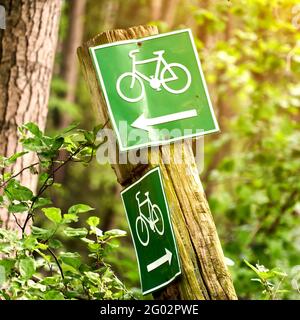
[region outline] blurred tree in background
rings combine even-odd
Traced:
[[[79,121],[84,128],[91,128],[97,121],[90,102],[90,97],[75,60],[76,48],[82,42],[105,30],[149,23],[158,25],[161,32],[188,27],[193,31],[213,104],[222,132],[205,138],[205,166],[201,175],[226,256],[230,259],[236,289],[240,299],[264,298],[260,285],[250,280],[254,277],[253,271],[244,263],[244,259],[254,264],[258,263],[268,268],[279,267],[288,274],[280,286],[287,290],[281,297],[299,299],[298,277],[300,281],[300,178],[300,143],[299,123],[300,117],[300,36],[296,10],[297,0],[242,0],[238,1],[216,0],[75,0],[64,2],[49,108],[48,131],[52,132],[74,121]],[[57,178],[64,186],[51,195],[57,206],[67,209],[75,200],[97,208],[103,230],[111,228],[128,229],[115,176],[109,165],[101,165],[95,162],[86,169],[80,164],[69,167]],[[129,287],[139,286],[137,267],[131,239],[127,237],[122,240],[121,247],[109,258],[115,269]]]

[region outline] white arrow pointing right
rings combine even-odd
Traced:
[[[165,252],[166,252],[163,256],[151,263],[147,265],[147,271],[150,272],[159,267],[163,264],[167,262],[171,265],[172,256],[172,252],[165,248]]]

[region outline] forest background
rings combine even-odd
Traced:
[[[300,160],[300,134],[299,129],[300,109],[300,7],[297,0],[242,0],[238,1],[186,0],[78,0],[63,2],[50,94],[46,133],[52,136],[74,122],[79,122],[81,128],[89,130],[98,123],[91,105],[91,99],[77,61],[76,50],[83,42],[108,29],[125,28],[136,25],[153,24],[162,32],[191,27],[194,36],[215,112],[222,132],[205,137],[205,163],[201,177],[239,299],[264,299],[266,286],[250,279],[257,277],[244,260],[248,261],[262,270],[276,268],[287,275],[275,280],[276,298],[299,299],[300,271]],[[77,163],[67,166],[57,174],[55,189],[49,194],[55,205],[65,211],[76,202],[85,203],[96,209],[94,214],[100,218],[99,228],[103,230],[120,229],[129,231],[120,197],[120,189],[110,165],[99,165],[95,159],[87,166]],[[129,235],[114,241],[120,245],[107,254],[106,260],[129,289],[139,288],[139,278],[134,249]],[[85,252],[76,241],[68,240],[67,245],[70,250],[77,251],[84,256]],[[42,218],[36,222],[43,228],[48,224]]]

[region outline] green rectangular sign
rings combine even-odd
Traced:
[[[147,294],[156,290],[166,285],[175,279],[181,272],[177,249],[170,219],[168,206],[163,187],[163,184],[159,167],[151,170],[140,179],[130,186],[121,192],[121,194],[132,236],[138,261],[141,284],[143,294]]]
[[[134,40],[122,41],[111,43],[90,48],[93,61],[109,110],[111,120],[118,139],[120,150],[124,151],[152,145],[157,145],[218,131],[218,125],[213,110],[196,48],[191,31],[187,29]]]

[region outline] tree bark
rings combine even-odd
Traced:
[[[61,74],[68,87],[66,96],[66,100],[70,102],[75,102],[75,89],[77,81],[78,75],[76,52],[77,48],[82,41],[84,26],[84,14],[85,10],[86,0],[73,0],[70,4],[69,23],[68,32],[66,40],[64,44],[63,53],[63,58],[62,69]]]
[[[115,25],[118,18],[119,9],[120,5],[119,0],[107,0],[103,3],[102,7],[103,13],[103,21],[102,26],[103,30],[109,30],[113,28],[114,28]]]
[[[151,18],[154,22],[155,21],[159,20],[162,14],[162,1],[164,0],[151,0],[150,2],[150,6]]]
[[[171,30],[173,26],[175,21],[175,20],[177,8],[178,8],[179,0],[167,0],[165,4],[164,14],[163,15],[162,20],[167,23],[168,26]]]
[[[57,40],[61,4],[61,0],[37,0],[33,1],[11,0],[0,1],[6,9],[6,29],[0,32],[0,92],[1,96],[0,103],[0,154],[7,157],[22,150],[18,138],[17,127],[31,121],[37,123],[42,130],[45,128],[50,84]],[[37,184],[37,176],[33,176],[26,170],[20,177],[20,182],[34,191]],[[17,228],[15,221],[2,207],[0,211],[0,218],[2,222],[2,227],[13,229]],[[18,160],[11,170],[17,172],[35,161],[33,155],[29,155],[23,159]],[[22,224],[22,215],[17,218]]]

